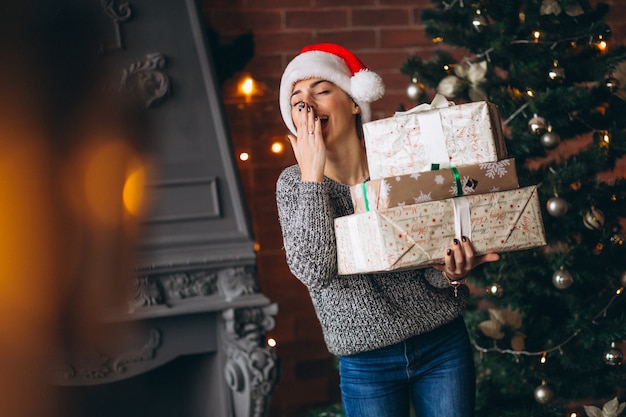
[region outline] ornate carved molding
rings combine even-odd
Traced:
[[[170,94],[170,80],[166,73],[160,70],[165,68],[167,64],[165,56],[160,53],[152,53],[146,55],[146,60],[132,63],[128,68],[123,70],[121,81],[121,87],[127,93],[134,95],[143,102],[146,108],[150,108],[162,101]]]
[[[267,413],[271,394],[278,378],[278,363],[275,351],[265,344],[265,332],[272,329],[275,323],[274,317],[278,310],[276,304],[271,304],[264,307],[224,310],[223,315],[225,322],[225,333],[224,344],[227,359],[224,370],[224,374],[227,384],[230,389],[231,400],[234,411],[234,417],[264,417]]]
[[[167,274],[144,275],[136,277],[132,281],[131,299],[129,300],[130,308],[134,310],[159,305],[167,306],[186,299],[201,297],[221,296],[228,302],[238,297],[258,293],[259,290],[255,275],[254,266],[237,266],[220,269],[210,269],[195,271],[186,271]]]
[[[123,374],[134,364],[151,360],[161,345],[161,333],[159,329],[154,328],[150,330],[148,339],[142,347],[126,352],[114,357],[99,353],[84,354],[79,356],[72,364],[68,364],[62,368],[56,371],[57,376],[60,381],[68,383],[74,382],[73,380],[98,382],[102,383],[106,379],[112,379],[116,376]]]
[[[113,22],[114,40],[113,45],[101,45],[101,53],[112,50],[124,49],[124,44],[121,32],[120,25],[131,18],[132,14],[131,8],[128,2],[117,5],[115,4],[115,0],[101,0],[101,5],[105,13]]]

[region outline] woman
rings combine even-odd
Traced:
[[[322,328],[329,351],[338,356],[343,407],[348,417],[408,417],[411,399],[419,417],[473,416],[475,389],[473,356],[466,328],[461,316],[468,299],[468,288],[460,284],[474,266],[499,259],[497,254],[475,256],[469,239],[454,240],[445,255],[445,264],[409,271],[338,276],[334,227],[334,218],[354,213],[348,186],[364,182],[369,176],[361,124],[370,119],[370,103],[384,95],[384,86],[379,76],[366,68],[360,60],[348,50],[336,44],[319,44],[306,47],[286,67],[280,85],[280,106],[283,119],[292,133],[289,138],[298,164],[282,171],[277,183],[277,204],[288,264],[293,274],[307,286]]]

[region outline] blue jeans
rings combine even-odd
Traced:
[[[397,344],[371,351],[348,356],[341,356],[339,366],[343,407],[347,417],[408,417],[412,398],[417,417],[470,417],[474,416],[475,394],[475,371],[472,349],[465,324],[461,317],[452,322],[425,334],[415,336]]]

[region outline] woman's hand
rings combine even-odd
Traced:
[[[472,269],[481,264],[488,262],[493,262],[500,259],[499,255],[495,253],[491,253],[480,256],[475,256],[473,247],[469,239],[463,236],[461,241],[454,239],[453,244],[446,252],[443,264],[433,265],[434,268],[440,270],[445,278],[450,282],[459,282],[466,279]]]
[[[326,159],[326,150],[321,128],[321,124],[312,107],[301,101],[298,106],[298,111],[294,121],[297,131],[297,138],[292,135],[288,135],[296,159],[300,168],[302,181],[322,182],[323,178]]]

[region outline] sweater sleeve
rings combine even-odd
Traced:
[[[334,222],[332,214],[328,187],[327,183],[305,182],[300,181],[300,172],[297,165],[286,169],[282,172],[277,182],[276,192],[278,212],[282,233],[287,262],[291,272],[308,287],[312,289],[321,288],[337,276],[336,242],[334,232]]]

